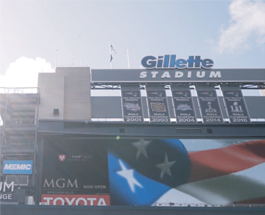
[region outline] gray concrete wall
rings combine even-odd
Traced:
[[[65,76],[65,84],[64,105],[65,103],[64,118],[66,120],[91,120],[91,110],[90,87],[90,69],[87,67],[79,68],[70,67],[66,68],[57,68],[56,73]]]
[[[90,67],[60,67],[56,69],[56,73],[43,73],[39,74],[38,87],[40,88],[41,98],[39,109],[39,119],[42,120],[46,119],[51,120],[90,121],[91,119],[91,110],[90,87]],[[53,114],[54,109],[59,109],[59,115],[57,116]]]
[[[38,78],[38,86],[40,89],[40,96],[39,115],[39,119],[41,120],[45,119],[54,120],[63,120],[64,114],[64,76],[59,75],[55,73],[40,73]],[[54,116],[53,112],[54,110],[55,109],[59,109],[59,114],[58,116]]]

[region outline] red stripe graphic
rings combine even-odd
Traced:
[[[256,141],[251,141],[229,146],[224,148],[202,151],[189,153],[190,158],[191,162],[191,173],[189,178],[189,182],[191,182],[208,179],[233,173],[244,170],[265,162],[265,140],[254,140]]]
[[[235,204],[265,204],[265,197],[260,197],[262,198],[259,198],[248,200],[243,201],[239,202],[235,202]]]

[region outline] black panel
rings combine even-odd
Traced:
[[[150,121],[152,123],[166,123],[170,122],[168,108],[166,93],[164,87],[164,85],[147,85],[147,97],[149,109]]]
[[[183,124],[190,123],[196,123],[197,120],[196,117],[194,109],[193,101],[191,95],[190,88],[189,90],[189,85],[183,86],[179,86],[173,85],[172,88],[172,95],[174,103],[176,117],[177,123],[185,123]]]
[[[141,96],[140,92],[139,85],[121,85],[122,94],[122,98],[123,114],[124,122],[128,122],[132,123],[139,122],[143,122],[142,106],[141,101]]]
[[[242,95],[242,93],[239,87],[222,87],[223,94],[227,109],[228,115],[229,115],[230,123],[246,123],[250,122],[248,111],[246,107],[244,99]]]
[[[245,96],[244,98],[246,102],[247,107],[250,115],[250,118],[264,118],[265,120],[265,96],[255,96],[251,97],[249,96]]]
[[[203,122],[208,124],[221,123],[223,122],[223,118],[220,109],[219,102],[217,98],[216,92],[214,88],[214,86],[198,86],[196,87],[197,89],[198,98],[200,105],[201,111],[203,119]]]
[[[105,96],[107,97],[91,97],[91,108],[92,118],[122,118],[121,99],[121,97],[109,97]]]

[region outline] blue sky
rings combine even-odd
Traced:
[[[65,0],[59,1],[48,0],[44,1],[31,0],[9,1],[1,0],[0,5],[0,86],[8,85],[13,86],[22,86],[21,79],[26,78],[29,83],[23,82],[24,85],[28,85],[35,80],[39,72],[53,72],[56,66],[89,66],[93,68],[110,68],[110,62],[109,44],[110,42],[118,53],[114,54],[113,69],[127,68],[127,48],[129,53],[130,68],[140,68],[141,59],[147,55],[157,56],[167,54],[175,54],[181,58],[186,58],[190,55],[200,55],[204,58],[214,59],[214,68],[265,68],[265,0],[241,0],[205,1],[201,0],[149,1],[70,1]]]

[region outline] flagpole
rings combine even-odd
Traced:
[[[111,43],[109,41],[109,46],[110,58],[111,58],[112,57],[111,48]],[[110,69],[112,69],[112,60],[110,59]]]
[[[56,56],[55,65],[56,63],[55,68],[57,68],[58,55],[58,49],[56,49]]]
[[[129,54],[128,47],[127,49],[127,59],[128,65],[128,69],[130,69]]]

